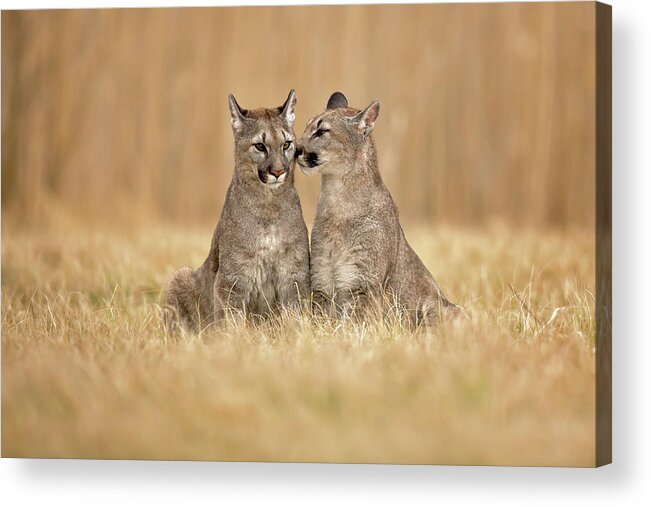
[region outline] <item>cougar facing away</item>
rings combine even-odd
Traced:
[[[378,167],[376,148],[371,134],[380,109],[379,101],[374,101],[363,111],[349,107],[346,96],[336,91],[330,98],[324,111],[310,120],[297,146],[296,156],[302,171],[306,174],[320,173],[320,193],[311,238],[311,287],[314,304],[331,315],[364,314],[372,303],[379,303],[381,308],[388,302],[395,301],[413,324],[422,322],[431,323],[447,312],[457,313],[459,309],[444,297],[436,281],[408,243],[400,225],[397,207],[382,180]]]
[[[295,115],[296,93],[292,90],[284,104],[278,108],[247,110],[240,107],[233,96],[229,94],[229,104],[235,143],[235,168],[219,221],[214,232],[209,253],[203,265],[195,270],[185,267],[176,272],[169,283],[166,298],[166,319],[170,325],[177,322],[194,331],[221,319],[228,310],[242,311],[246,315],[265,315],[273,312],[281,306],[298,306],[302,298],[309,297],[309,242],[299,197],[294,185],[294,166],[295,136],[293,130]]]

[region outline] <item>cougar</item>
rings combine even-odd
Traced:
[[[166,322],[171,326],[178,323],[191,330],[198,330],[223,318],[228,311],[235,310],[247,316],[266,316],[283,306],[298,307],[302,299],[309,296],[309,246],[307,229],[303,217],[299,197],[294,185],[294,166],[295,136],[293,130],[295,115],[296,93],[292,90],[284,104],[278,108],[245,110],[240,106],[232,94],[228,97],[235,148],[234,153],[235,162],[232,180],[227,192],[220,219],[214,231],[210,249],[205,262],[196,270],[185,267],[176,272],[169,282],[166,298]]]
[[[456,313],[459,308],[444,297],[436,281],[408,243],[399,221],[398,209],[380,175],[375,144],[371,135],[380,110],[380,103],[376,99],[363,111],[349,107],[347,97],[336,91],[329,99],[325,111],[311,119],[297,144],[296,155],[299,166],[306,175],[320,173],[320,192],[311,238],[311,288],[314,305],[332,316],[365,315],[373,302],[386,309],[386,303],[395,302],[412,324],[433,323],[449,311]]]

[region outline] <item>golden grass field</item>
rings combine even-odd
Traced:
[[[162,226],[116,231],[69,227],[31,229],[4,222],[2,240],[2,456],[110,458],[594,466],[595,455],[594,233],[588,230],[527,230],[494,225],[480,229],[448,226],[406,229],[407,237],[451,298],[463,306],[468,317],[428,330],[410,332],[395,322],[361,324],[314,321],[307,314],[254,325],[231,323],[223,329],[201,335],[166,335],[160,316],[161,290],[175,267],[200,264],[210,243],[211,228],[182,229]]]

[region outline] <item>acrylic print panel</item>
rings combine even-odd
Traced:
[[[2,452],[4,457],[515,465],[590,467],[610,462],[610,7],[590,2],[19,11],[2,13]]]

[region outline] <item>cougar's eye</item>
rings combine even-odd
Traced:
[[[318,129],[314,134],[315,137],[320,137],[328,131],[324,129]]]
[[[255,143],[254,146],[257,151],[262,152],[266,152],[266,146],[262,143]]]
[[[291,145],[291,141],[286,141],[283,145],[282,147],[285,151],[289,149]]]

